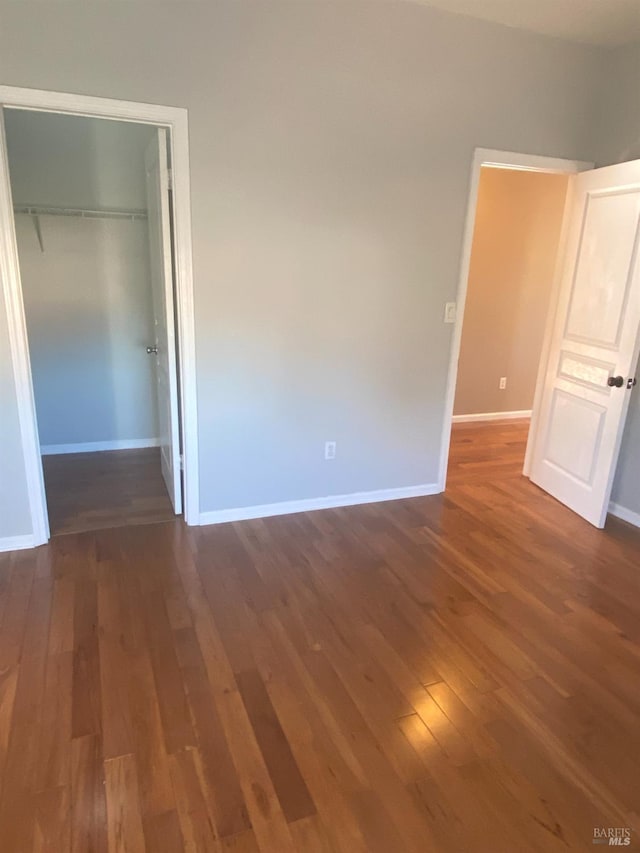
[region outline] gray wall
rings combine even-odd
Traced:
[[[158,436],[154,362],[144,348],[154,339],[147,223],[143,220],[84,219],[64,216],[39,216],[43,247],[41,251],[31,215],[17,214],[16,229],[40,441],[42,446],[137,440],[152,441]],[[5,121],[13,201],[17,204],[94,209],[140,210],[146,207],[144,153],[154,131],[149,126],[7,109]]]
[[[632,394],[627,421],[625,427],[619,459],[611,497],[612,501],[640,516],[640,393],[637,385]],[[636,376],[640,381],[640,363],[636,369]]]
[[[145,210],[146,206],[144,153],[154,131],[146,125],[9,109],[5,113],[5,128],[10,162],[13,200],[18,203],[95,209],[112,209],[116,208]]]
[[[640,44],[618,48],[610,53],[600,83],[596,129],[597,146],[596,150],[597,164],[602,166],[640,158],[640,107],[638,101],[638,88],[640,84]]]
[[[201,466],[201,510],[207,510],[436,482],[452,329],[442,323],[444,302],[455,298],[471,159],[475,145],[582,159],[593,159],[594,96],[606,57],[601,50],[528,34],[411,4],[358,2],[239,2],[154,4],[151,26],[147,4],[15,3],[1,5],[0,78],[3,83],[178,105],[189,109]],[[20,449],[7,443],[1,448],[0,479],[6,466]],[[323,462],[323,440],[337,440],[337,460]]]
[[[532,408],[569,178],[564,175],[482,167],[480,176],[457,378],[454,415],[526,411]],[[506,389],[500,389],[500,377],[507,379]]]
[[[599,165],[606,165],[640,158],[640,103],[639,98],[640,76],[640,44],[621,48],[613,53],[608,64],[602,86],[602,94],[598,119],[599,144],[596,156]],[[611,499],[632,512],[640,514],[640,385],[631,392],[630,408],[625,430]],[[640,380],[640,364],[635,373]]]
[[[80,445],[88,443],[142,441],[151,443],[158,437],[155,373],[155,360],[145,352],[154,337],[147,225],[145,220],[86,219],[62,216],[40,216],[40,225],[45,252],[41,252],[31,216],[20,214],[15,219],[40,442],[45,450],[58,445]]]

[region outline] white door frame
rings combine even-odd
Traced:
[[[174,230],[176,279],[176,329],[178,340],[180,387],[180,406],[184,467],[184,516],[187,524],[197,525],[199,521],[199,475],[193,283],[191,237],[190,177],[187,110],[182,108],[0,85],[0,108],[13,108],[148,124],[168,128],[173,174]],[[10,185],[6,142],[3,132],[0,136],[0,266],[9,327],[9,342],[16,386],[20,427],[32,522],[33,547],[49,540],[49,527],[28,344]]]
[[[481,170],[482,166],[555,174],[573,174],[594,168],[595,163],[481,148],[475,148],[472,162],[469,193],[462,249],[459,279],[456,301],[456,319],[453,331],[450,360],[448,372],[439,469],[439,491],[444,491],[446,486],[454,403],[469,275]],[[564,228],[563,224],[552,290],[533,407],[533,411],[526,456],[524,473],[527,474],[536,424],[536,413],[541,392],[541,381],[544,377],[551,332],[558,297],[560,260],[564,246]]]

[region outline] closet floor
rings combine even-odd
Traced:
[[[98,529],[165,521],[176,518],[161,473],[159,448],[142,449],[43,456],[43,464],[51,535],[80,532]]]

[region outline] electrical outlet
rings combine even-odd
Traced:
[[[456,321],[456,312],[457,306],[456,302],[447,302],[445,305],[444,322],[447,324],[454,324]]]
[[[505,390],[507,386],[507,377],[501,377],[499,381],[499,389],[501,390]]]
[[[325,444],[325,457],[324,455],[325,460],[331,460],[335,459],[336,455],[336,441],[326,441]]]

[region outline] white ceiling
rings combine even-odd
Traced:
[[[582,42],[611,46],[640,41],[640,0],[414,0],[425,5],[555,37]]]

